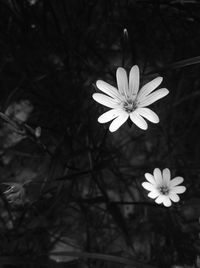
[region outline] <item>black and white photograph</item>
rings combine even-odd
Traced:
[[[0,0],[0,268],[200,268],[200,0]]]

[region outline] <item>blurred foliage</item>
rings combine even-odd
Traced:
[[[0,267],[76,267],[80,268],[133,267],[199,267],[200,243],[199,237],[200,195],[199,171],[200,145],[199,139],[200,115],[200,67],[199,63],[200,49],[200,5],[198,1],[173,0],[166,1],[116,0],[0,0],[0,109],[1,113],[0,140]],[[164,77],[163,86],[169,88],[170,95],[152,108],[158,112],[161,121],[159,125],[149,124],[147,132],[124,124],[116,133],[108,133],[108,125],[100,125],[96,118],[105,110],[92,100],[91,95],[96,90],[95,81],[99,78],[115,85],[115,74],[117,66],[123,66],[129,70],[133,64],[138,64],[141,71],[141,84],[145,83],[159,74]],[[156,167],[169,167],[175,175],[184,176],[187,189],[180,202],[169,209],[157,205],[147,197],[141,186],[145,172],[151,172]],[[123,38],[123,32],[126,27],[126,39]],[[80,255],[85,252],[92,255]],[[110,255],[117,257],[111,260]]]

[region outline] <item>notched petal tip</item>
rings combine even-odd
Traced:
[[[118,117],[113,120],[109,127],[110,132],[114,132],[120,128],[126,121],[127,120],[129,115],[125,112],[121,111],[121,113]]]
[[[188,189],[184,186],[181,186],[185,189],[183,189],[183,193]]]
[[[159,76],[154,79],[157,80],[157,85],[158,83],[157,88],[163,81],[163,77],[161,76]]]
[[[143,95],[145,96],[141,95],[139,97],[139,107],[141,108],[146,107],[159,100],[160,99],[164,98],[165,96],[169,94],[169,90],[165,88],[161,88],[157,90],[152,93],[151,93],[148,95]]]
[[[155,186],[149,182],[144,182],[141,184],[143,188],[144,188],[148,191],[152,191],[155,190]]]
[[[169,173],[170,172],[169,168],[165,168],[161,171],[164,172],[168,172]]]
[[[140,184],[143,186],[141,187],[145,188],[145,182],[144,182]]]
[[[103,80],[97,80],[96,83],[97,88],[100,89],[100,85]]]
[[[158,168],[154,168],[153,172],[159,172],[162,171]]]
[[[171,173],[169,169],[170,168],[165,168],[164,167],[163,172],[167,172]]]
[[[140,126],[139,128],[145,131],[148,129],[148,124],[147,126],[143,126],[143,127]]]
[[[164,203],[162,204],[166,207],[168,207],[172,206],[172,203]]]
[[[179,186],[175,186],[173,189],[173,193],[174,192],[177,194],[181,194],[185,192],[187,188],[186,187],[181,185],[182,186],[177,185]]]
[[[94,93],[93,92],[92,97],[96,102],[96,96],[98,96],[98,93]]]
[[[151,176],[153,175],[149,173],[146,173],[144,174],[145,178],[150,175]]]
[[[138,113],[137,114],[137,110],[135,111],[130,114],[130,118],[133,123],[138,127],[143,130],[147,130],[148,129],[148,125],[145,119]]]
[[[92,97],[96,102],[100,103],[100,104],[110,108],[116,108],[118,105],[119,101],[114,99],[111,97],[101,93],[94,93],[92,96]]]
[[[143,117],[149,121],[153,123],[157,123],[159,122],[159,118],[157,114],[150,109],[148,108],[139,108],[135,111],[137,111],[139,115]]]
[[[117,72],[122,72],[120,71],[125,72],[123,71],[127,72],[126,71],[123,67],[118,67],[117,70]]]
[[[169,168],[164,168],[162,172],[163,176],[163,178],[167,177],[169,181],[171,178],[171,170],[170,172]]]
[[[100,117],[101,117],[101,116],[96,120],[100,123],[103,124],[104,123],[101,119]]]
[[[162,90],[162,94],[163,94],[162,98],[168,95],[169,94],[169,90],[166,88],[161,88],[157,90]]]
[[[117,131],[117,129],[113,129],[109,128],[109,130],[112,134],[113,133]]]
[[[131,68],[131,70],[134,70],[139,72],[139,68],[138,65],[133,65]]]
[[[182,182],[183,184],[184,178],[180,176],[178,176],[174,178],[170,181],[171,186],[174,187],[175,187],[181,184]]]

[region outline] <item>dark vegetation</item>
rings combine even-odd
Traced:
[[[198,267],[198,256],[200,252],[199,232],[200,200],[200,131],[200,2],[190,0],[168,1],[72,0],[0,0],[0,109],[1,113],[0,126],[0,267],[61,267],[76,268],[167,267]],[[94,102],[91,96],[96,91],[95,80],[102,79],[115,85],[115,73],[118,66],[124,66],[128,71],[136,63],[140,68],[142,85],[159,75],[164,77],[162,86],[168,88],[171,94],[151,107],[159,114],[160,123],[156,125],[149,123],[148,131],[143,131],[132,125],[124,124],[117,132],[109,133],[107,124],[101,126],[97,121],[98,116],[106,109]],[[157,204],[147,197],[147,193],[141,186],[146,172],[152,172],[155,167],[170,168],[174,176],[183,176],[187,190],[181,197],[181,201],[169,208]],[[126,27],[129,36],[123,34]]]

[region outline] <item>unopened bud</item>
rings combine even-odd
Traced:
[[[125,27],[123,31],[124,39],[127,40],[129,39],[128,32],[126,28]]]

